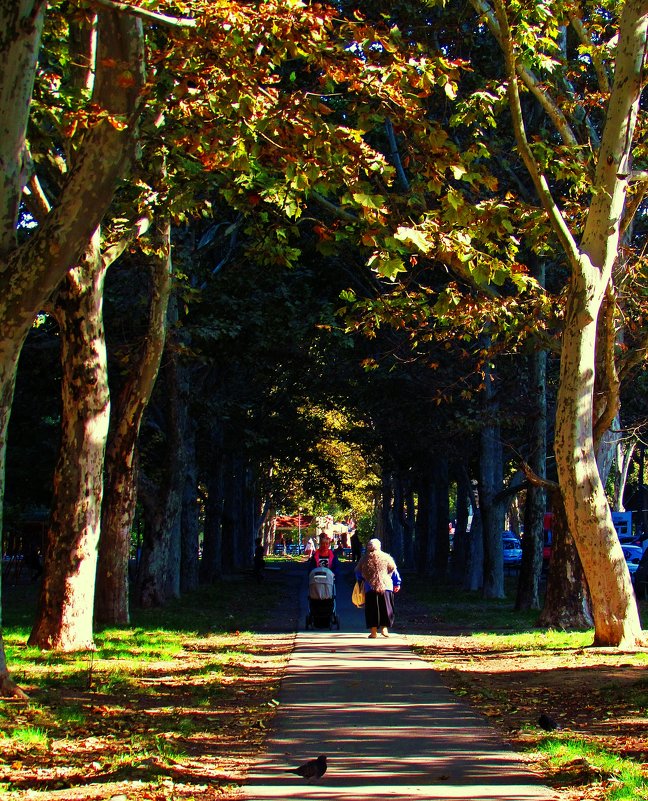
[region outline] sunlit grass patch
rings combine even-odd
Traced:
[[[178,744],[167,738],[162,735],[155,737],[154,743],[157,756],[166,763],[182,761],[187,755],[184,749],[180,748]]]
[[[509,633],[499,633],[479,632],[474,634],[473,638],[481,645],[486,645],[504,650],[512,649],[519,651],[569,649],[586,648],[593,640],[593,630],[575,631],[559,631],[551,629],[536,629],[534,630],[525,630]]]
[[[610,801],[628,801],[648,798],[648,778],[640,765],[587,741],[571,736],[562,738],[551,737],[541,740],[538,746],[539,751],[547,758],[552,766],[567,774],[572,773],[587,783],[594,781],[605,781],[607,785],[606,798]]]
[[[3,737],[0,734],[0,744],[6,748],[10,746],[28,748],[38,748],[47,749],[50,739],[48,733],[42,728],[33,726],[15,727],[10,734]]]
[[[54,713],[56,718],[60,724],[71,726],[80,726],[85,724],[87,719],[87,715],[83,708],[79,705],[69,705],[54,709]]]

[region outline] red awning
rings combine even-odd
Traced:
[[[275,527],[278,529],[291,529],[306,528],[310,527],[314,520],[314,516],[310,515],[299,515],[290,516],[286,515],[284,516],[276,516],[275,521]]]

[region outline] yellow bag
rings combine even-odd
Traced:
[[[352,602],[355,606],[360,608],[364,606],[365,602],[365,594],[364,583],[361,581],[356,581],[352,594]]]

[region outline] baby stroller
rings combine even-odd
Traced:
[[[340,621],[336,611],[335,577],[332,571],[325,567],[317,567],[309,573],[309,611],[306,617],[306,629],[313,628],[328,628],[332,630],[335,625],[339,631],[340,627]]]

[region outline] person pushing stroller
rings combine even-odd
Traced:
[[[336,606],[335,579],[339,570],[339,561],[334,551],[330,549],[330,539],[326,534],[322,533],[319,547],[308,560],[307,565],[309,577],[309,608],[306,620],[306,630],[312,627],[319,628],[341,628]]]
[[[320,537],[319,546],[309,558],[307,564],[307,569],[309,573],[317,567],[325,567],[331,570],[337,579],[340,567],[339,559],[335,553],[330,547],[331,540],[323,531]]]

